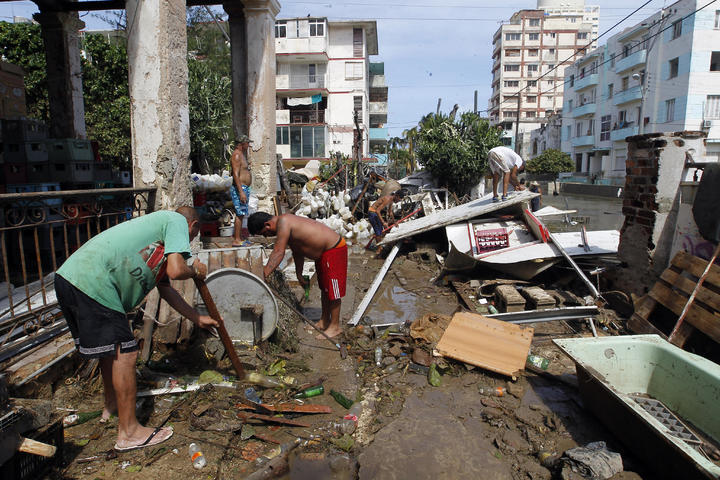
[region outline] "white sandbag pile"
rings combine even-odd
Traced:
[[[349,245],[366,242],[373,233],[369,222],[365,219],[352,223],[352,216],[350,208],[351,199],[348,191],[344,191],[334,195],[321,187],[310,190],[303,189],[301,202],[295,214],[301,216],[312,218],[324,224],[344,237]]]
[[[222,175],[213,174],[209,175],[203,175],[195,173],[190,174],[193,182],[193,189],[202,192],[220,192],[229,190],[233,183],[232,177],[224,170]]]

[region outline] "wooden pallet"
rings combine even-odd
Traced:
[[[636,333],[653,333],[668,338],[651,322],[651,315],[659,303],[679,317],[708,262],[680,250],[672,260],[670,267],[666,269],[647,295],[640,298],[635,305],[635,311],[628,323],[628,327]],[[676,345],[682,347],[692,332],[696,329],[704,333],[716,342],[720,343],[720,266],[713,265],[688,312],[685,320],[671,340]]]

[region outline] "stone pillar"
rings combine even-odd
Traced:
[[[276,67],[274,29],[275,18],[280,9],[280,4],[275,0],[245,0],[245,11],[247,38],[247,106],[248,134],[253,143],[251,145],[250,160],[253,172],[253,182],[252,187],[259,199],[259,210],[272,212],[272,197],[276,191],[276,118],[275,107],[276,103],[275,82]]]
[[[81,65],[78,32],[85,27],[84,22],[80,21],[77,12],[42,12],[34,15],[34,19],[41,25],[43,42],[45,47],[50,117],[49,133],[51,138],[86,138]]]
[[[680,203],[680,183],[691,179],[691,173],[684,167],[688,154],[698,162],[704,155],[704,132],[699,132],[662,133],[640,135],[628,138],[628,154],[626,162],[626,180],[623,196],[623,212],[625,219],[622,227],[618,256],[625,268],[614,280],[615,287],[627,292],[641,295],[647,292],[670,262]]]
[[[132,150],[135,187],[158,186],[154,209],[172,209],[182,205],[192,205],[189,152],[190,152],[188,90],[186,7],[185,0],[127,0],[129,90],[131,106]]]
[[[224,9],[228,15],[229,33],[231,41],[231,68],[232,90],[232,113],[233,131],[235,138],[248,134],[247,95],[247,73],[248,69],[247,46],[248,40],[244,5],[239,2],[223,4]]]

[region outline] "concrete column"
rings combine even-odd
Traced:
[[[258,209],[272,213],[272,197],[276,191],[276,118],[275,107],[276,103],[275,82],[276,67],[274,29],[275,18],[280,9],[280,4],[275,0],[245,0],[245,11],[247,38],[247,104],[248,134],[252,141],[250,158],[253,174],[253,182],[252,187],[259,199]]]
[[[248,68],[247,47],[248,39],[244,5],[239,2],[223,4],[224,9],[228,15],[229,33],[231,41],[231,67],[232,89],[232,100],[233,108],[232,113],[233,131],[236,138],[248,134],[247,95],[247,74]]]
[[[84,22],[80,21],[77,12],[42,12],[34,15],[34,19],[41,25],[46,57],[50,119],[49,132],[51,138],[86,138],[81,66],[79,46],[79,37],[78,32],[85,27]]]
[[[129,90],[131,103],[132,151],[135,187],[158,186],[154,209],[169,209],[192,204],[189,155],[190,149],[189,126],[186,9],[185,0],[127,0]]]

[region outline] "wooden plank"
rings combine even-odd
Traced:
[[[513,376],[524,367],[531,343],[534,331],[533,327],[525,327],[489,318],[482,315],[464,312],[455,314],[437,345],[436,349],[441,355],[505,375]]]
[[[157,288],[154,288],[147,296],[143,312],[143,320],[144,324],[143,329],[143,346],[140,357],[142,362],[146,362],[150,359],[153,332],[160,301],[159,292]]]
[[[266,422],[275,423],[286,425],[304,427],[310,427],[310,425],[302,422],[297,421],[284,418],[265,415],[253,413],[243,412],[242,411],[237,413],[237,417],[245,421],[252,419],[262,420]]]
[[[667,268],[662,274],[660,278],[676,289],[681,291],[686,294],[686,298],[690,296],[696,285],[697,280],[694,281],[684,276],[679,272]],[[695,300],[705,304],[716,311],[720,311],[720,295],[705,287],[707,279],[697,292]]]
[[[221,266],[221,252],[217,251],[208,252],[208,273],[218,270]]]
[[[508,284],[504,285],[498,285],[495,290],[495,294],[496,302],[501,312],[511,312],[524,311],[525,309],[526,300],[518,291],[514,286]]]
[[[693,304],[688,312],[686,320],[688,322],[709,336],[715,341],[720,343],[720,316],[712,314],[697,304]],[[680,295],[658,281],[652,288],[648,295],[669,309],[677,315],[680,315],[688,299]]]
[[[248,259],[248,252],[246,248],[241,250],[236,250],[236,264],[237,268],[240,268],[247,271],[250,271],[250,263]]]
[[[221,264],[223,268],[236,268],[236,254],[233,250],[228,250],[221,253]]]
[[[182,281],[181,294],[187,303],[193,307],[195,304],[195,295],[196,289],[193,281],[189,279]],[[190,338],[194,329],[194,323],[190,320],[184,317],[181,320],[178,342],[182,343],[188,341]]]
[[[250,272],[262,279],[264,279],[264,265],[262,253],[262,249],[248,249],[247,257],[250,263]]]
[[[396,256],[399,251],[399,245],[395,244],[389,254],[370,287],[367,291],[356,311],[351,319],[348,323],[350,325],[357,325],[371,301],[389,269]]]
[[[180,331],[180,314],[170,307],[166,301],[161,300],[160,303],[158,318],[158,328],[157,326],[155,337],[158,342],[166,344],[172,344],[177,342]],[[171,284],[177,291],[180,281],[176,280],[171,280]]]
[[[332,413],[332,408],[328,406],[315,404],[308,404],[302,405],[282,403],[280,404],[257,404],[265,410],[278,413],[286,413],[291,412],[296,413],[321,414]],[[241,410],[256,410],[256,406],[240,403],[235,405],[235,407]]]
[[[683,251],[679,251],[673,259],[671,264],[681,269],[686,271],[699,278],[703,273],[707,265],[707,260],[698,258]],[[720,266],[716,265],[712,265],[704,282],[720,288]]]
[[[682,348],[692,333],[696,328],[687,322],[683,322],[677,329],[674,334],[668,340],[675,345]]]
[[[465,293],[463,286],[461,282],[454,281],[450,281],[450,285],[453,287],[460,299],[466,307],[468,309],[471,311],[475,311],[476,307],[475,303]],[[399,278],[398,276],[398,281],[400,281]]]

